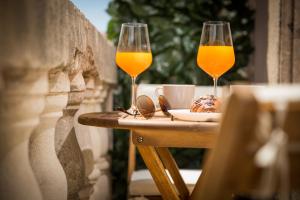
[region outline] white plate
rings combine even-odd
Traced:
[[[168,110],[174,117],[181,120],[192,121],[203,121],[201,122],[208,121],[217,121],[220,119],[221,115],[221,113],[214,113],[196,112],[190,112],[190,110],[188,109],[175,109],[173,110]]]

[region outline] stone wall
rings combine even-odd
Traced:
[[[271,83],[300,83],[300,15],[300,0],[269,0],[268,3],[268,48],[267,59],[268,81]]]
[[[111,130],[78,125],[77,118],[81,113],[108,110],[112,110],[112,89],[116,82],[116,75],[114,61],[114,48],[110,42],[92,26],[74,5],[68,0],[5,0],[0,2],[0,27],[1,32],[0,41],[0,124],[0,199],[21,200],[39,200],[82,199],[110,199],[110,177],[109,173],[110,163],[108,151],[111,147]]]

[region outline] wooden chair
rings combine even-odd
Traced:
[[[191,200],[223,200],[232,199],[234,194],[239,194],[262,195],[262,185],[267,173],[272,179],[273,187],[271,191],[276,192],[283,188],[280,184],[280,175],[278,171],[257,166],[256,158],[258,151],[262,149],[270,139],[273,134],[272,129],[274,129],[274,106],[259,102],[255,96],[256,92],[253,93],[244,87],[243,90],[233,92],[228,101],[221,124],[219,137],[214,149],[207,154],[202,174],[191,195]],[[288,183],[293,190],[300,190],[300,121],[300,98],[294,99],[288,105],[285,119],[282,126],[284,131],[288,138],[288,162],[283,163],[288,166]],[[279,89],[272,98],[275,98],[277,92],[277,98],[284,98],[282,89]],[[269,88],[263,88],[263,92],[268,92]],[[274,88],[270,89],[274,92]]]

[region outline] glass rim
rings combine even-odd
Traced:
[[[203,22],[203,25],[229,25],[230,23],[226,21],[207,21]]]
[[[147,27],[147,24],[143,23],[134,22],[131,22],[127,23],[122,23],[122,26],[137,27]]]

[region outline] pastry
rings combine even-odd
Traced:
[[[213,95],[206,95],[201,97],[192,103],[190,110],[192,112],[219,112],[220,110],[220,101]]]

